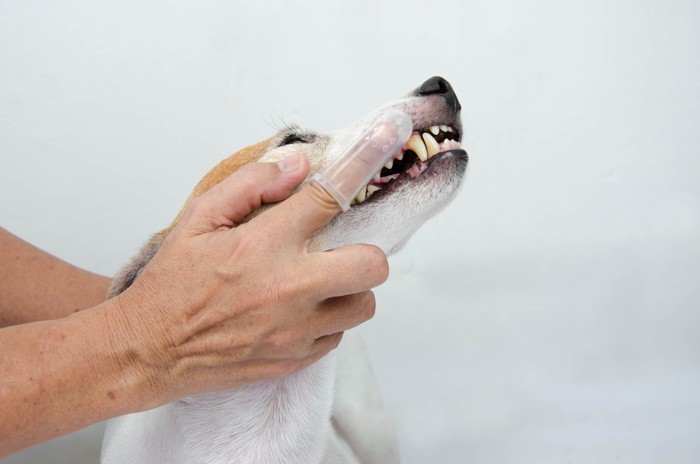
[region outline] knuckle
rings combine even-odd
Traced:
[[[343,332],[338,332],[340,333],[331,334],[324,337],[318,341],[316,352],[312,354],[312,358],[319,358],[324,356],[338,347],[341,341],[343,336]]]
[[[333,337],[332,350],[337,348],[342,340],[344,333],[345,332],[339,332],[341,333],[334,334]]]
[[[311,300],[315,299],[315,295],[319,293],[320,284],[327,280],[327,276],[317,271],[309,271],[302,276],[298,276],[294,278],[286,278],[279,283],[280,292],[286,301],[290,302],[296,302],[296,304],[306,303]]]
[[[294,307],[299,295],[303,293],[304,289],[302,285],[297,282],[290,281],[290,279],[274,279],[266,283],[266,293],[271,301],[278,305],[281,305],[288,308]]]
[[[363,293],[362,313],[364,320],[368,320],[373,318],[376,312],[376,299],[374,294],[371,290]]]
[[[251,176],[255,177],[267,174],[270,170],[268,165],[271,163],[252,162],[254,163],[248,163],[243,166],[235,172],[232,176],[239,177],[246,182],[252,181]]]
[[[191,201],[188,209],[189,213],[196,216],[200,214],[205,209],[207,204],[206,197],[202,196],[198,196]]]
[[[387,257],[380,248],[373,246],[369,248],[367,262],[368,260],[368,267],[371,273],[379,283],[382,283],[388,279],[389,273],[389,266]]]
[[[339,211],[340,207],[334,198],[326,192],[326,190],[315,182],[311,182],[304,190],[305,194],[324,211],[331,213]]]
[[[285,331],[278,334],[270,338],[268,342],[269,349],[278,355],[287,356],[294,350],[296,339],[289,333]]]
[[[282,377],[287,376],[299,370],[302,366],[302,362],[298,360],[294,359],[291,359],[282,361],[276,363],[273,369],[273,373],[274,377]]]

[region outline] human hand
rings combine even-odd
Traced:
[[[307,158],[298,156],[284,161],[286,168],[283,172],[275,163],[255,163],[247,165],[194,201],[132,286],[116,298],[118,322],[113,329],[122,336],[112,338],[131,347],[120,346],[115,352],[132,351],[125,363],[138,364],[136,371],[148,378],[156,396],[155,405],[196,393],[237,387],[257,381],[286,375],[313,363],[338,345],[343,332],[371,318],[375,309],[374,296],[370,289],[384,282],[388,275],[388,263],[383,252],[373,245],[352,245],[325,252],[309,252],[306,247],[311,237],[340,211],[340,207],[324,189],[312,182],[295,195],[245,223],[244,219],[263,204],[284,200],[305,177],[309,168]],[[135,372],[132,365],[124,372]]]

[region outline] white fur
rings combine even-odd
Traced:
[[[366,352],[358,335],[348,332],[338,350],[302,371],[281,379],[257,383],[244,388],[194,396],[145,412],[128,415],[109,422],[104,440],[102,458],[103,464],[230,464],[234,463],[287,464],[345,463],[390,464],[400,462],[398,448],[388,420],[383,410],[379,393]],[[420,176],[375,201],[364,203],[337,217],[311,242],[311,249],[324,250],[352,243],[374,243],[390,254],[400,248],[416,229],[452,198],[462,178],[466,161],[450,160],[447,154],[443,165],[430,176]],[[296,150],[306,153],[312,163],[312,173],[319,170],[341,154],[342,147],[357,135],[360,124],[327,135],[313,134],[314,142],[300,146],[272,147],[260,160],[267,161],[283,158]],[[443,122],[461,129],[457,114],[448,115],[444,100],[437,96],[413,96],[390,104],[408,111],[418,129]],[[160,244],[151,242],[136,266],[130,265],[131,274],[146,263]]]

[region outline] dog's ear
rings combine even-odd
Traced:
[[[184,212],[192,201],[206,192],[214,186],[247,164],[258,161],[268,150],[272,145],[272,139],[267,139],[252,145],[244,148],[225,159],[220,162],[213,168],[201,179],[187,199],[185,203],[169,228],[164,231],[166,235],[181,219]]]
[[[138,254],[132,258],[130,262],[119,271],[117,275],[113,278],[107,293],[107,299],[117,296],[131,286],[143,269],[150,261],[159,249],[166,235],[165,231],[155,235],[143,246]]]
[[[117,296],[131,286],[143,269],[150,261],[159,249],[164,239],[181,218],[183,213],[191,202],[246,164],[257,161],[270,147],[273,142],[270,138],[253,145],[246,147],[220,162],[202,178],[186,201],[182,209],[173,222],[168,228],[153,236],[140,251],[113,279],[107,294],[108,299]]]

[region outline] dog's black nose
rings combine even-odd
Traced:
[[[450,83],[445,79],[439,76],[434,76],[423,83],[416,91],[417,95],[442,95],[451,109],[456,113],[461,110],[461,105]]]

